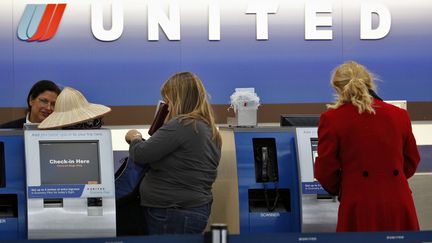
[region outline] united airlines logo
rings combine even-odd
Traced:
[[[56,33],[64,12],[67,4],[28,4],[25,9],[20,21],[17,32],[18,38],[21,40],[30,42],[35,41],[41,42],[42,41],[46,41],[52,38]]]

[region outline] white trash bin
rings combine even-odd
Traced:
[[[236,117],[236,121],[234,125],[239,126],[248,126],[248,127],[257,125],[257,112],[259,104],[259,98],[255,92],[254,88],[236,88],[234,93],[231,96],[231,106],[234,110]]]

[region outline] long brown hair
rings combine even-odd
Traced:
[[[362,65],[354,61],[349,61],[343,64],[342,64],[335,69],[333,73],[331,83],[337,92],[336,95],[336,100],[334,104],[327,105],[328,108],[335,109],[346,103],[352,103],[358,110],[360,114],[366,111],[375,115],[375,111],[372,105],[373,103],[373,99],[368,90],[376,90],[376,86],[374,82],[375,76]]]
[[[210,126],[212,130],[212,138],[218,146],[220,148],[222,144],[222,140],[219,132],[216,126],[212,108],[208,101],[207,93],[200,79],[194,74],[190,72],[179,72],[170,77],[161,87],[161,96],[168,102],[169,108],[169,113],[166,120],[168,121],[175,117],[179,118],[180,121],[186,124],[193,123],[196,127],[196,120],[201,120]]]

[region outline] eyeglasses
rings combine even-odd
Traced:
[[[54,107],[55,106],[55,102],[51,102],[48,100],[44,98],[38,98],[38,100],[42,106],[46,107],[50,106]]]

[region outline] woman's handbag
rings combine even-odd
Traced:
[[[136,191],[139,191],[139,185],[142,179],[149,168],[147,165],[143,166],[135,164],[129,157],[125,157],[120,160],[120,165],[119,169],[115,172],[115,182],[116,200],[120,200],[128,196]]]

